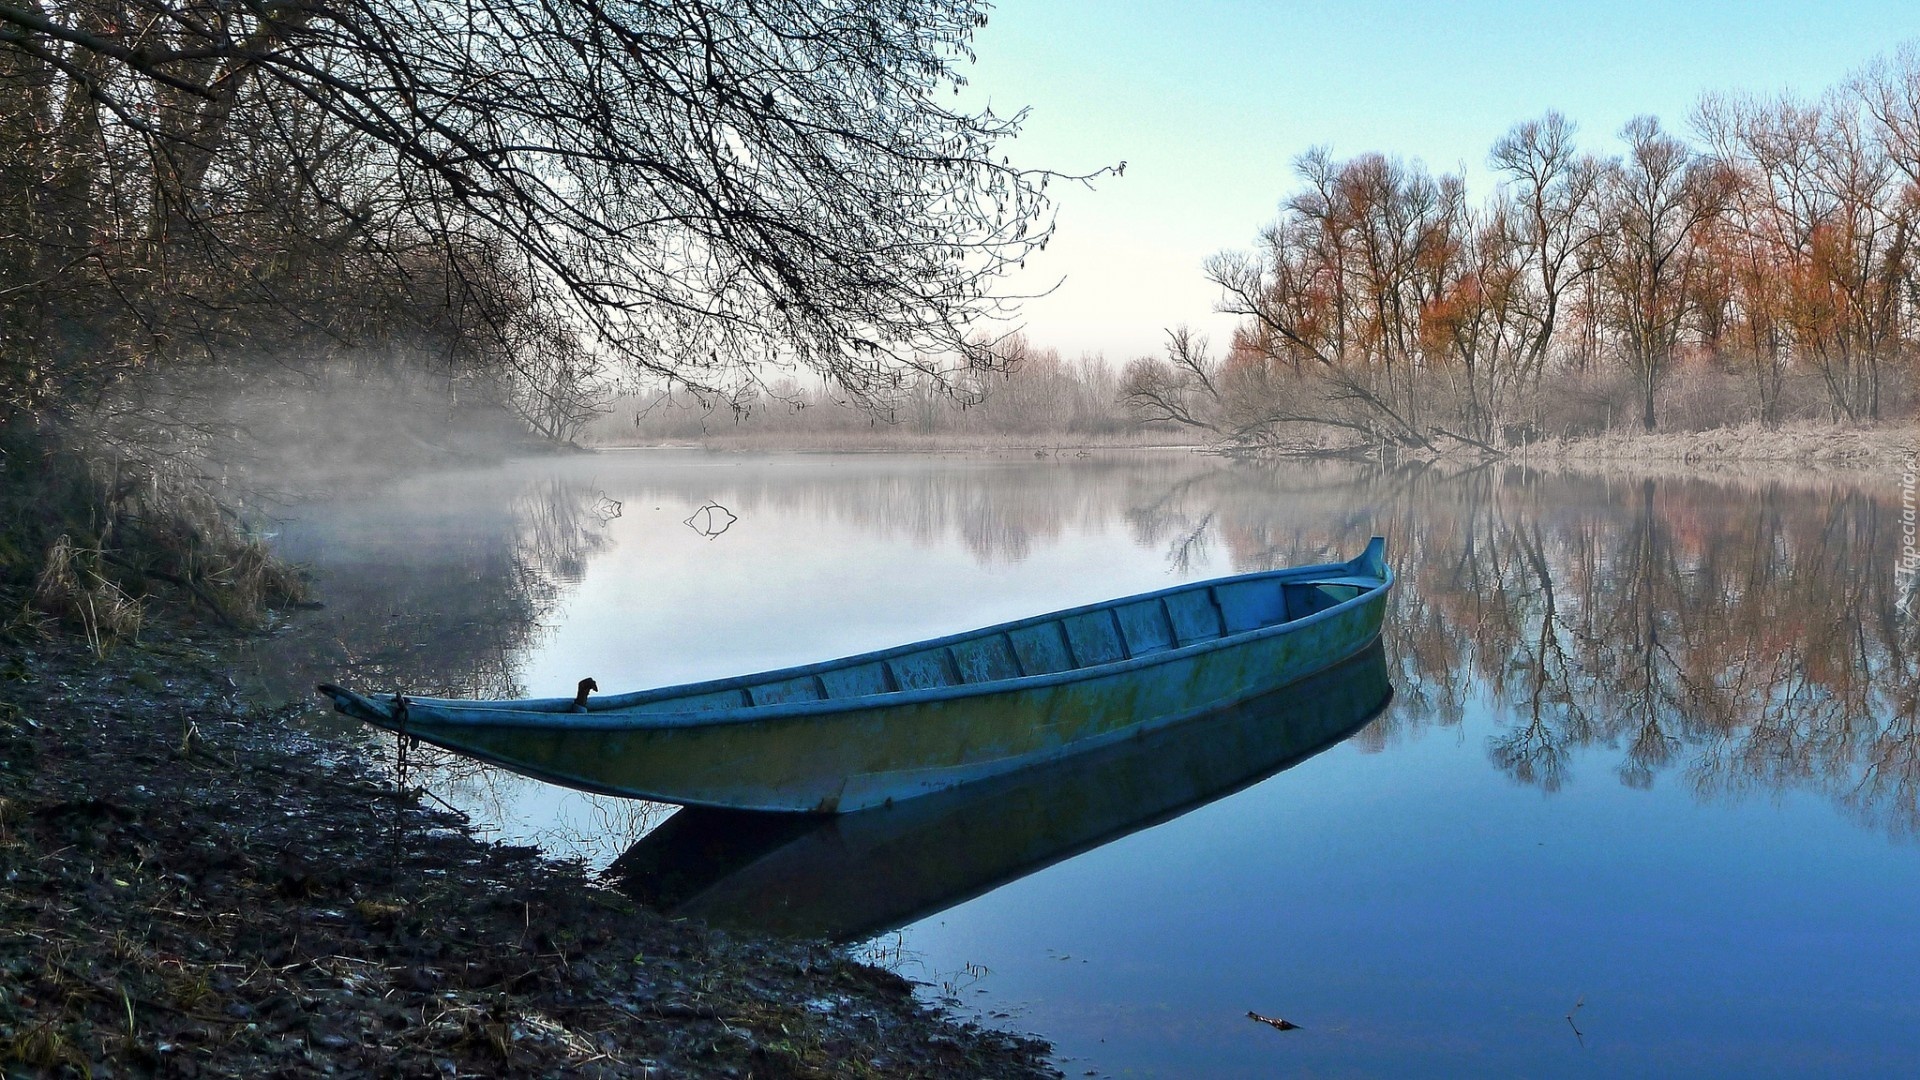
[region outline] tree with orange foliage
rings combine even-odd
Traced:
[[[1612,424],[1624,404],[1645,431],[1656,430],[1667,376],[1683,355],[1707,359],[1686,393],[1712,416],[1749,414],[1770,425],[1794,416],[1870,423],[1911,402],[1920,282],[1920,49],[1913,46],[1814,103],[1708,97],[1693,118],[1705,145],[1697,147],[1643,115],[1623,126],[1624,155],[1604,160],[1575,147],[1573,125],[1556,112],[1513,126],[1489,152],[1502,185],[1481,208],[1468,207],[1461,180],[1374,153],[1340,161],[1318,148],[1295,163],[1300,185],[1252,252],[1224,252],[1205,269],[1222,293],[1217,310],[1241,317],[1231,350],[1219,364],[1189,350],[1135,365],[1135,405],[1164,420],[1179,413],[1241,445],[1260,445],[1274,426],[1309,424],[1340,429],[1362,442],[1428,450],[1449,438],[1493,451],[1538,434],[1573,434]],[[1751,408],[1740,409],[1738,382],[1752,388]]]
[[[1725,281],[1727,312],[1718,342],[1721,356],[1738,361],[1752,377],[1760,421],[1770,426],[1780,420],[1781,398],[1793,353],[1791,328],[1787,319],[1789,281],[1801,231],[1799,149],[1806,144],[1802,134],[1807,122],[1804,112],[1785,100],[1769,109],[1749,100],[1709,96],[1696,112],[1694,126],[1706,136],[1711,153],[1730,170],[1732,180],[1724,213],[1707,227],[1702,238],[1707,258]]]
[[[1907,318],[1903,296],[1913,277],[1914,204],[1900,190],[1904,185],[1893,153],[1874,129],[1858,93],[1835,93],[1812,105],[1786,97],[1770,102],[1709,98],[1700,111],[1699,125],[1737,176],[1731,213],[1747,226],[1754,267],[1743,299],[1749,321],[1778,320],[1795,358],[1817,374],[1826,392],[1831,415],[1854,420],[1879,419],[1886,366],[1900,355]]]
[[[1421,313],[1442,297],[1464,218],[1464,187],[1456,176],[1433,177],[1423,169],[1372,154],[1337,163],[1324,148],[1304,154],[1295,167],[1307,187],[1284,205],[1280,219],[1264,231],[1259,253],[1226,252],[1208,261],[1206,273],[1223,292],[1219,310],[1246,317],[1249,325],[1236,346],[1267,357],[1274,372],[1298,372],[1288,406],[1270,411],[1269,423],[1305,421],[1345,428],[1375,439],[1409,447],[1430,447],[1432,433],[1424,415]]]

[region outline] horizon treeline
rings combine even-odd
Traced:
[[[1130,358],[1116,377],[1101,356],[1066,362],[1044,343],[1009,338],[1005,369],[934,389],[909,376],[856,410],[830,387],[784,381],[747,387],[725,400],[645,391],[623,395],[587,433],[597,440],[1051,435],[1104,437],[1177,428],[1233,450],[1315,451],[1372,445],[1436,451],[1466,444],[1492,451],[1548,438],[1809,421],[1866,424],[1911,418],[1920,395],[1920,48],[1910,46],[1815,97],[1707,93],[1678,131],[1647,115],[1629,120],[1609,147],[1555,111],[1513,125],[1488,151],[1497,187],[1476,203],[1462,177],[1378,152],[1343,158],[1316,147],[1295,160],[1297,184],[1252,251],[1223,251],[1203,267],[1239,326],[1223,350],[1185,327],[1171,328],[1163,354]]]
[[[1242,320],[1223,356],[1187,329],[1173,331],[1164,356],[1134,359],[1122,377],[1126,402],[1137,417],[1185,425],[1231,445],[1280,447],[1300,443],[1303,429],[1335,429],[1353,441],[1429,449],[1466,442],[1496,448],[1550,436],[1817,419],[1863,424],[1912,415],[1920,324],[1920,49],[1910,46],[1816,97],[1707,94],[1679,133],[1644,115],[1623,126],[1618,154],[1583,146],[1575,123],[1554,111],[1514,125],[1488,153],[1499,186],[1475,204],[1462,177],[1375,152],[1342,159],[1319,147],[1296,159],[1298,185],[1252,251],[1217,254],[1204,269],[1223,296],[1218,309]]]
[[[605,443],[732,438],[848,445],[870,441],[935,437],[994,443],[1060,435],[1099,441],[1124,440],[1142,426],[1124,405],[1119,374],[1095,356],[1066,361],[1056,349],[1035,347],[1018,334],[994,344],[1000,363],[940,385],[928,379],[908,378],[883,400],[858,409],[828,385],[804,385],[790,378],[748,387],[725,399],[647,389],[615,398],[609,412],[585,429],[588,440]]]

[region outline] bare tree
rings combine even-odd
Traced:
[[[1551,110],[1540,118],[1516,125],[1493,146],[1490,163],[1505,174],[1511,187],[1512,208],[1505,216],[1524,253],[1532,294],[1525,317],[1529,324],[1526,351],[1526,364],[1536,372],[1543,366],[1557,331],[1563,296],[1590,265],[1582,256],[1598,236],[1598,203],[1604,164],[1592,155],[1579,154],[1574,144],[1575,126],[1562,115]]]
[[[1173,423],[1224,438],[1231,438],[1230,421],[1223,414],[1226,404],[1218,384],[1219,366],[1208,354],[1207,339],[1184,326],[1169,331],[1165,358],[1141,357],[1131,361],[1123,372],[1121,384],[1122,402],[1143,423]]]
[[[1749,319],[1780,321],[1797,357],[1821,377],[1833,415],[1857,419],[1879,418],[1885,366],[1900,353],[1906,319],[1903,291],[1912,277],[1914,210],[1902,197],[1902,180],[1891,153],[1875,136],[1854,95],[1832,94],[1812,105],[1786,97],[1773,101],[1707,99],[1697,121],[1737,177],[1729,208],[1759,252],[1750,257],[1764,266],[1746,291]]]
[[[1492,451],[1501,438],[1513,397],[1538,374],[1535,349],[1543,340],[1536,335],[1545,309],[1529,273],[1529,245],[1515,220],[1516,206],[1501,198],[1484,214],[1466,214],[1457,239],[1432,265],[1442,281],[1438,292],[1421,310],[1419,331],[1425,362],[1432,374],[1428,386],[1449,386],[1454,418],[1430,407],[1430,430]]]
[[[1306,187],[1286,202],[1279,220],[1264,232],[1258,254],[1224,253],[1209,260],[1205,271],[1223,294],[1217,310],[1247,319],[1236,351],[1261,358],[1261,371],[1292,371],[1307,382],[1275,417],[1298,418],[1349,429],[1399,445],[1426,447],[1431,433],[1423,415],[1421,316],[1443,291],[1464,219],[1463,187],[1456,176],[1433,177],[1423,169],[1372,154],[1337,163],[1324,149],[1306,153],[1295,166]]]
[[[1822,348],[1810,350],[1838,413],[1856,420],[1881,420],[1887,366],[1897,360],[1908,338],[1916,259],[1916,228],[1920,228],[1920,206],[1914,203],[1912,183],[1899,161],[1893,129],[1877,125],[1870,112],[1863,114],[1860,98],[1836,93],[1827,98],[1816,148],[1817,173],[1834,200],[1829,222],[1815,234],[1815,259],[1839,313],[1837,332],[1823,335]],[[1910,77],[1920,84],[1920,66]]]
[[[1221,292],[1218,310],[1241,317],[1230,353],[1206,373],[1177,357],[1135,364],[1129,383],[1142,414],[1218,427],[1221,439],[1244,443],[1263,425],[1300,422],[1345,429],[1366,442],[1429,450],[1445,436],[1495,452],[1535,427],[1567,435],[1612,426],[1629,411],[1639,427],[1654,430],[1667,377],[1683,360],[1694,364],[1682,398],[1696,423],[1739,415],[1711,390],[1744,368],[1763,423],[1814,413],[1795,385],[1823,388],[1829,418],[1872,422],[1909,403],[1911,390],[1893,373],[1912,370],[1920,297],[1920,46],[1912,46],[1814,103],[1708,97],[1694,116],[1699,148],[1641,116],[1623,127],[1624,155],[1603,160],[1576,149],[1573,124],[1554,112],[1512,127],[1489,152],[1502,183],[1489,201],[1469,209],[1459,180],[1375,154],[1342,161],[1315,149],[1296,162],[1298,184],[1253,252],[1222,252],[1205,269]]]
[[[1719,213],[1729,187],[1726,171],[1713,161],[1698,159],[1686,143],[1662,130],[1655,117],[1641,116],[1629,121],[1620,134],[1628,144],[1628,155],[1608,169],[1603,182],[1602,229],[1597,261],[1608,282],[1610,322],[1621,337],[1625,358],[1641,391],[1641,424],[1648,432],[1656,429],[1656,390],[1673,363],[1687,312],[1687,284],[1694,267],[1696,230]]]
[[[1848,88],[1864,107],[1875,128],[1875,135],[1893,163],[1912,184],[1920,185],[1920,44],[1907,43],[1891,58],[1878,60],[1850,82]]]
[[[514,1],[462,6],[419,0],[271,0],[237,5],[200,0],[0,0],[0,85],[25,89],[0,116],[6,130],[47,132],[16,166],[58,179],[25,246],[34,250],[0,287],[31,293],[89,258],[123,266],[148,347],[192,333],[201,314],[197,275],[223,252],[246,262],[247,237],[225,227],[256,161],[257,134],[297,116],[315,140],[275,139],[288,182],[344,236],[380,229],[439,251],[454,293],[476,289],[458,252],[486,248],[485,267],[511,276],[511,311],[539,310],[582,333],[592,352],[695,386],[717,386],[767,359],[809,367],[861,397],[898,383],[907,369],[939,377],[995,362],[977,327],[1001,311],[992,283],[1049,239],[1045,174],[1018,169],[996,151],[1021,118],[952,111],[938,96],[956,89],[985,6],[968,0],[911,0],[883,11],[853,2]],[[186,265],[178,242],[191,235],[203,244]],[[354,184],[343,190],[334,169],[345,161]],[[33,375],[8,368],[16,388]]]
[[[1712,153],[1732,170],[1726,210],[1707,237],[1712,259],[1725,267],[1735,306],[1730,332],[1752,376],[1762,422],[1771,425],[1780,419],[1780,402],[1792,354],[1792,335],[1788,315],[1795,260],[1810,232],[1806,223],[1814,214],[1808,203],[1806,155],[1813,141],[1804,131],[1814,119],[1791,102],[1782,101],[1770,109],[1751,99],[1708,96],[1695,113],[1694,126],[1704,134]]]

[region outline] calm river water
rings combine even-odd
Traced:
[[[1052,1039],[1069,1076],[1899,1075],[1920,1057],[1920,607],[1901,578],[1898,477],[1775,481],[1588,477],[1506,468],[1387,469],[1335,464],[1251,466],[1173,452],[999,458],[626,451],[424,477],[380,496],[306,507],[281,530],[280,547],[313,567],[327,609],[258,648],[275,688],[330,681],[423,694],[567,696],[585,675],[614,692],[824,659],[1202,577],[1348,556],[1381,533],[1401,574],[1381,654],[1174,740],[874,820],[806,830],[575,794],[483,769],[432,771],[431,789],[499,836],[606,865],[618,859],[643,891],[706,917],[840,939],[990,1022]],[[1248,1018],[1249,1010],[1302,1025],[1286,1032]]]

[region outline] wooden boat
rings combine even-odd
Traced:
[[[623,889],[657,909],[727,927],[806,938],[856,942],[914,922],[1084,852],[1167,821],[1256,784],[1343,741],[1381,713],[1393,695],[1378,639],[1362,653],[1285,688],[1086,753],[890,806],[834,816],[779,814],[695,807],[679,810],[615,860],[608,873]]]
[[[923,795],[1076,754],[1280,688],[1350,657],[1378,638],[1391,581],[1383,539],[1377,537],[1350,562],[1262,572],[1197,582],[847,658],[750,675],[596,698],[477,701],[363,695],[328,684],[318,688],[344,714],[538,778],[594,792],[683,804],[769,811],[848,812]]]

